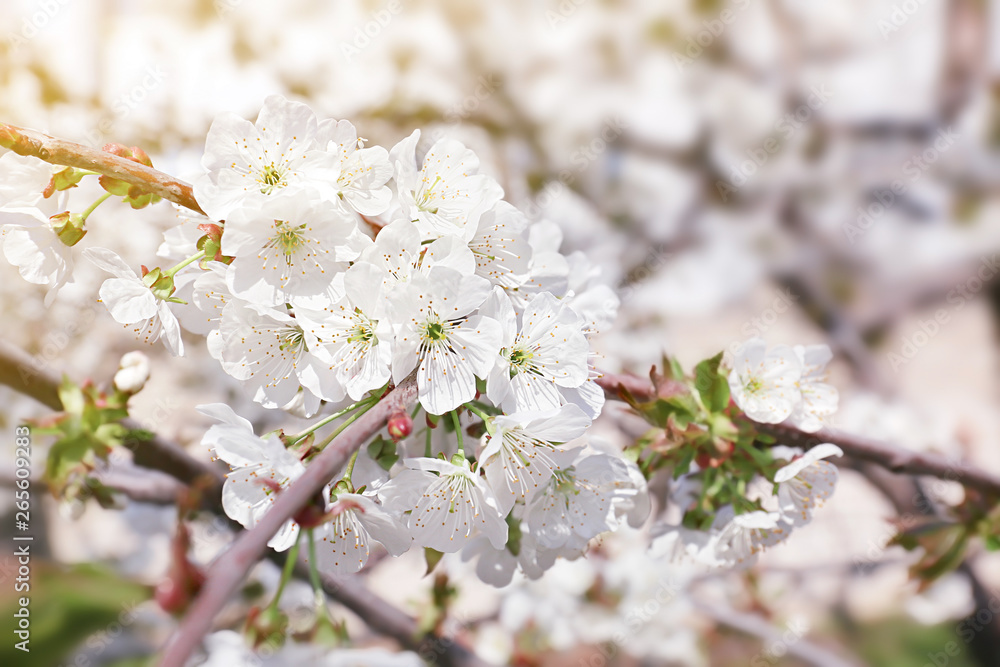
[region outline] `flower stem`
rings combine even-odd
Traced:
[[[464,444],[463,435],[459,419],[457,410],[453,410],[450,414],[456,435],[458,447],[458,453],[464,457]]]
[[[84,223],[90,215],[104,202],[111,197],[112,197],[112,193],[106,193],[99,197],[81,214],[81,218]]]
[[[492,421],[492,417],[486,413],[486,412],[472,404],[466,404],[465,407],[471,412],[481,418],[487,431],[491,435],[493,435],[495,431]]]
[[[424,455],[427,459],[432,457],[432,428],[425,428],[425,450]]]
[[[205,255],[203,250],[185,259],[173,267],[167,270],[162,272],[162,275],[171,276],[175,275],[179,270],[198,260],[202,259]]]
[[[300,433],[289,438],[290,445],[296,444],[315,431],[356,409],[363,404],[372,399],[369,397],[348,406],[343,409],[324,418]]]
[[[342,423],[328,436],[320,443],[316,447],[317,450],[322,450],[348,426],[364,414],[373,406],[379,402],[377,397],[371,397],[355,405],[364,407],[355,412]]]
[[[344,480],[351,484],[351,478],[356,461],[358,457],[359,450],[355,450],[350,459],[345,470],[345,472],[342,478]]]
[[[314,535],[314,531],[311,528],[308,533],[309,573],[314,592],[314,597],[317,609],[318,615],[329,622],[328,612],[322,587],[318,572]]]
[[[279,601],[285,587],[291,576],[295,563],[297,560],[299,548],[298,538],[288,553],[282,572],[282,575],[279,584],[272,601],[269,606],[272,610],[277,610]]]

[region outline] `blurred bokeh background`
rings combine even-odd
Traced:
[[[565,250],[584,250],[623,298],[619,322],[598,341],[604,369],[645,372],[667,351],[689,364],[756,334],[773,343],[829,343],[836,353],[832,379],[842,394],[835,426],[918,450],[934,450],[1000,472],[1000,396],[998,346],[1000,219],[1000,6],[986,0],[628,0],[371,0],[173,0],[5,0],[0,7],[0,119],[97,147],[112,141],[145,148],[159,169],[189,180],[196,172],[212,117],[230,110],[253,120],[268,93],[307,101],[320,116],[349,119],[369,142],[389,147],[419,127],[426,141],[453,136],[473,148],[516,206],[563,229]],[[1000,587],[1000,557],[973,549],[963,570],[922,591],[906,575],[913,555],[886,544],[896,530],[888,519],[911,510],[891,500],[894,480],[845,469],[837,494],[812,524],[766,555],[752,574],[697,574],[687,566],[649,559],[641,531],[616,534],[584,561],[561,564],[540,582],[518,581],[502,591],[462,578],[455,623],[483,655],[504,664],[523,652],[545,655],[539,664],[678,665],[841,664],[922,666],[957,641],[948,665],[1000,665],[1000,635],[994,627],[993,662],[961,640],[959,622]],[[16,664],[71,664],[76,650],[94,665],[123,664],[154,649],[173,626],[138,584],[154,585],[166,570],[176,509],[135,504],[121,511],[62,506],[48,498],[36,506],[37,548],[52,564],[38,590],[58,616],[51,660]],[[51,306],[6,263],[0,263],[0,336],[26,350],[47,370],[106,383],[123,353],[141,346],[97,304],[98,270],[79,262],[76,281]],[[288,422],[249,403],[192,338],[187,358],[173,360],[155,347],[152,384],[136,398],[136,418],[206,459],[197,443],[207,424],[192,406],[224,397],[265,430]],[[89,241],[116,249],[135,263],[152,258],[175,213],[165,203],[136,214],[106,206],[93,216]],[[366,570],[370,586],[412,613],[430,596],[418,554]],[[0,419],[9,433],[20,419],[46,413],[32,400],[1,390]],[[636,437],[638,426],[611,406],[596,430],[615,444]],[[207,562],[230,538],[209,526],[196,535],[195,554]],[[941,506],[962,502],[960,485],[937,481],[924,487]],[[651,595],[668,580],[678,587],[649,613]],[[360,644],[381,642],[352,618],[350,628]],[[278,572],[262,564],[254,581],[273,588]],[[119,633],[109,627],[133,599],[138,602]],[[11,577],[11,556],[0,551],[5,581]],[[764,617],[775,635],[751,625]],[[617,631],[628,641],[609,650]]]

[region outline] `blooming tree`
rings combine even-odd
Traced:
[[[42,163],[38,134],[0,126],[0,205],[4,255],[28,281],[60,290],[81,256],[110,275],[98,292],[110,315],[145,343],[162,343],[172,355],[184,355],[185,341],[201,335],[212,358],[260,406],[313,420],[305,431],[261,433],[223,402],[198,408],[216,422],[204,435],[202,446],[231,467],[213,502],[247,531],[204,577],[180,550],[173,589],[160,603],[186,617],[162,664],[183,665],[209,627],[208,623],[265,546],[289,554],[281,585],[291,576],[300,551],[317,593],[317,631],[334,629],[325,606],[322,577],[358,573],[378,550],[393,556],[421,548],[431,570],[445,554],[459,553],[488,585],[505,586],[516,576],[539,580],[557,561],[583,559],[603,533],[652,521],[650,553],[713,568],[748,568],[762,551],[791,538],[834,493],[842,445],[814,439],[837,409],[838,395],[825,373],[833,354],[825,345],[770,347],[759,337],[743,342],[727,360],[720,353],[687,372],[669,357],[648,381],[604,376],[595,368],[591,337],[612,324],[618,301],[583,256],[561,257],[552,227],[528,222],[463,144],[443,138],[421,152],[419,130],[389,149],[366,145],[350,122],[319,118],[305,105],[274,96],[267,99],[255,123],[230,114],[216,119],[208,133],[202,168],[192,189],[156,172],[142,149],[110,145],[100,152],[46,151]],[[113,451],[138,435],[123,424],[130,397],[142,389],[149,365],[141,353],[128,354],[110,387],[62,385],[63,415],[46,423],[55,440],[45,474],[63,498],[80,496]],[[109,249],[84,246],[91,212],[114,197],[138,210],[164,197],[187,209],[160,249],[173,265],[134,266]],[[589,434],[607,395],[623,399],[650,429],[625,450],[610,448]],[[248,619],[248,634],[256,645],[284,638],[285,624],[276,606],[276,602]],[[247,650],[229,632],[208,639],[209,664],[225,664]],[[677,521],[667,522],[650,497],[649,481],[666,477]],[[73,191],[79,181],[96,175],[105,193],[79,214]],[[965,536],[993,531],[996,513],[966,517]],[[372,657],[372,664],[411,664],[406,658]],[[98,485],[96,497],[110,508],[113,494]]]

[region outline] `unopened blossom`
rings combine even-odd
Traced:
[[[142,351],[132,351],[122,356],[118,369],[113,378],[113,384],[117,390],[126,393],[134,394],[142,389],[149,377],[150,371],[150,360]]]
[[[794,350],[801,364],[803,370],[798,385],[802,397],[789,417],[789,422],[801,430],[812,433],[821,429],[827,419],[837,411],[839,399],[838,390],[832,385],[827,383],[828,376],[826,368],[833,355],[828,345],[811,345],[807,346],[795,346]]]
[[[196,407],[200,412],[219,421],[204,434],[202,443],[232,468],[223,486],[222,502],[226,514],[246,528],[253,528],[267,512],[278,494],[304,473],[305,467],[297,457],[285,448],[281,440],[275,434],[265,438],[256,437],[249,421],[239,416],[226,404],[209,404]],[[286,550],[294,544],[299,535],[299,525],[289,518],[267,544],[278,551]]]
[[[500,289],[495,289],[483,309],[484,314],[499,322],[501,338],[495,363],[487,382],[487,394],[491,401],[508,412],[549,410],[557,408],[567,400],[561,395],[562,390],[580,387],[588,378],[589,344],[582,330],[582,320],[571,308],[550,294],[543,293],[533,296],[521,314],[517,316],[508,297]]]
[[[444,139],[437,141],[418,164],[416,149],[421,132],[416,129],[410,136],[400,142],[390,151],[389,158],[395,169],[395,189],[401,216],[415,222],[424,240],[453,235],[465,237],[467,228],[477,222],[479,216],[499,201],[503,195],[502,189],[492,178],[478,173],[479,161],[474,153],[456,140]]]
[[[387,509],[402,514],[415,543],[447,553],[459,551],[478,535],[484,535],[496,550],[503,548],[508,539],[508,526],[498,508],[494,494],[481,477],[471,470],[468,461],[464,460],[458,465],[437,459],[414,458],[403,461],[407,467],[378,491]]]
[[[477,276],[465,276],[447,267],[436,267],[427,274],[415,277],[402,291],[398,290],[393,295],[393,319],[395,333],[392,377],[398,384],[416,367],[420,403],[430,414],[443,414],[473,399],[476,393],[476,377],[485,378],[492,366],[500,335],[496,322],[480,315],[469,316],[483,301],[489,292],[489,282]]]
[[[116,276],[104,282],[99,291],[101,299],[114,319],[120,323],[130,327],[136,335],[147,343],[162,339],[168,350],[175,356],[183,355],[183,345],[180,328],[177,319],[171,311],[166,301],[157,296],[143,281],[115,252],[102,248],[87,248],[83,252],[86,257],[100,268]]]
[[[590,425],[590,419],[576,406],[568,405],[548,412],[528,412],[497,416],[490,421],[494,432],[482,436],[485,445],[479,457],[487,479],[497,498],[500,511],[506,515],[517,501],[524,502],[528,496],[547,482],[558,465],[553,455],[560,445],[580,437]]]
[[[796,526],[808,524],[811,520],[813,510],[833,495],[838,478],[838,471],[835,465],[823,459],[833,456],[843,456],[843,451],[837,446],[827,442],[814,447],[776,472],[774,480],[778,487],[779,510],[784,518]]]
[[[759,338],[753,338],[744,343],[734,354],[733,368],[728,378],[732,399],[752,420],[763,423],[779,423],[788,418],[801,400],[801,393],[798,385],[802,372],[802,365],[794,350],[787,346],[781,345],[768,350],[765,342]]]
[[[317,565],[320,571],[335,574],[353,574],[362,568],[368,560],[372,542],[381,543],[392,556],[399,556],[410,548],[412,540],[405,526],[367,496],[342,492],[327,508],[328,520],[314,530]]]
[[[342,273],[371,241],[359,231],[355,221],[327,207],[318,209],[305,196],[268,200],[256,208],[240,208],[227,220],[221,243],[222,254],[235,258],[228,269],[227,282],[233,294],[250,302],[268,306],[277,306],[299,297],[314,297],[330,293],[332,299],[341,295],[331,292],[331,284],[338,273]]]

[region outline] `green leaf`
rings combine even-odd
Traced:
[[[444,554],[443,553],[428,547],[424,547],[425,560],[427,567],[425,574],[430,574],[441,560]]]
[[[728,381],[719,372],[719,367],[724,353],[720,352],[715,356],[701,362],[695,368],[695,387],[698,392],[705,407],[712,412],[721,412],[728,406],[730,395]]]
[[[5,596],[0,604],[0,616],[6,620],[5,635],[8,639],[0,647],[0,665],[59,665],[90,635],[92,645],[107,645],[114,636],[135,626],[138,621],[136,606],[151,597],[150,587],[123,580],[107,569],[93,565],[81,565],[66,569],[41,561],[33,561],[29,611],[31,623],[30,655],[14,648],[16,634],[12,634],[14,614],[20,607],[17,595]]]

